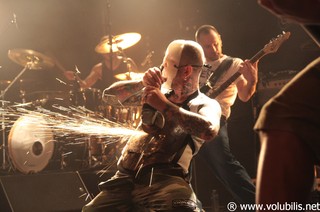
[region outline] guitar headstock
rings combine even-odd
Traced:
[[[275,53],[277,51],[284,41],[285,41],[289,38],[291,33],[289,32],[283,32],[283,33],[278,35],[277,37],[272,39],[269,43],[264,46],[263,51],[266,53]]]

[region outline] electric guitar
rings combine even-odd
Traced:
[[[278,35],[276,38],[272,39],[269,43],[265,45],[263,49],[262,49],[251,58],[249,62],[254,63],[260,59],[264,56],[271,53],[275,53],[279,48],[282,44],[285,41],[289,38],[291,33],[289,32],[282,32],[284,33]],[[233,82],[239,77],[241,76],[241,73],[237,71],[237,72],[232,75],[231,77],[218,87],[214,89],[215,88],[209,88],[208,90],[207,86],[211,83],[206,83],[205,85],[201,87],[200,91],[207,91],[203,93],[212,98],[216,97],[221,93]]]

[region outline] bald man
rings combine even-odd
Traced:
[[[212,139],[218,134],[221,113],[221,109],[217,101],[210,98],[199,92],[199,76],[205,60],[203,51],[200,45],[193,41],[185,40],[175,40],[168,45],[163,61],[163,70],[155,67],[146,71],[142,81],[117,82],[104,91],[104,96],[112,96],[121,102],[129,96],[142,90],[142,100],[145,105],[142,115],[142,120],[136,135],[132,135],[123,150],[118,162],[118,172],[109,180],[100,185],[101,193],[82,209],[85,211],[202,211],[201,207],[188,181],[188,172],[192,156],[196,154],[203,143]]]

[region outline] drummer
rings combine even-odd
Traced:
[[[101,54],[102,58],[101,62],[93,66],[88,76],[83,80],[76,75],[74,71],[65,71],[64,73],[65,77],[69,80],[73,80],[78,79],[76,80],[80,83],[80,87],[84,89],[89,88],[96,88],[102,90],[108,87],[113,83],[120,80],[115,76],[121,76],[121,73],[129,73],[137,70],[137,65],[132,59],[127,57],[123,54],[123,50],[116,47],[112,48],[113,52],[109,51],[111,50],[110,45],[105,45],[106,43],[108,44],[108,36],[102,36],[100,43],[96,46],[95,51],[100,54]]]

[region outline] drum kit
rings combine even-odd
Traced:
[[[33,116],[22,114],[17,115],[12,125],[6,125],[6,108],[8,107],[7,94],[8,90],[18,81],[28,84],[28,80],[20,79],[21,75],[27,70],[45,70],[57,66],[57,61],[39,52],[28,49],[12,49],[8,51],[8,58],[23,67],[22,71],[12,80],[4,80],[0,81],[0,96],[2,128],[2,146],[0,154],[2,153],[2,168],[6,170],[14,170],[26,174],[40,172],[46,170],[67,170],[92,168],[96,166],[107,166],[111,164],[115,164],[116,158],[120,153],[122,144],[117,142],[121,139],[99,137],[99,136],[76,134],[64,136],[56,135],[52,125],[46,116]],[[77,93],[65,91],[36,91],[28,92],[20,90],[21,104],[17,105],[25,105],[32,106],[32,110],[36,108],[44,108],[45,111],[51,110],[59,106],[68,107],[81,107],[100,118],[133,129],[137,126],[140,120],[141,108],[139,97],[135,96],[128,99],[128,102],[121,105],[108,105],[102,101],[102,91],[94,88],[82,89],[80,88]],[[126,33],[121,35],[113,36],[111,43],[115,44],[113,48],[108,37],[98,44],[95,50],[100,53],[106,53],[119,51],[119,49],[125,49],[134,45],[141,39],[141,35],[137,33]],[[131,79],[142,79],[143,73],[127,72],[114,77],[120,80]],[[73,95],[81,96],[81,101],[77,101],[76,104],[72,104]],[[71,116],[74,114],[66,114]]]

